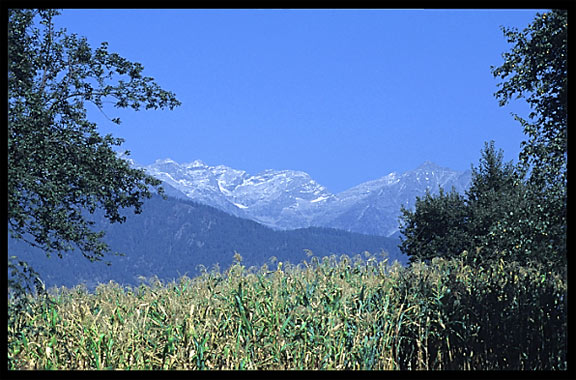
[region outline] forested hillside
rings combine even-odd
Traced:
[[[96,213],[94,229],[107,231],[104,240],[113,250],[125,254],[121,256],[108,255],[102,262],[89,262],[79,251],[67,253],[61,259],[54,255],[49,259],[42,251],[30,247],[21,241],[9,240],[9,254],[26,261],[39,273],[47,286],[59,285],[72,286],[82,282],[91,287],[97,283],[112,280],[122,284],[138,285],[140,276],[148,278],[155,275],[162,279],[173,279],[185,274],[190,276],[198,274],[201,265],[208,269],[217,264],[223,269],[232,264],[235,251],[243,257],[243,264],[260,266],[274,258],[296,264],[307,257],[307,249],[319,257],[334,254],[360,254],[366,251],[377,255],[384,251],[388,252],[391,261],[396,259],[405,264],[407,258],[399,252],[397,239],[364,235],[326,228],[310,228],[287,231],[275,231],[252,221],[235,217],[213,208],[190,201],[155,196],[144,204],[142,215],[131,215],[124,224],[109,224],[101,213]]]

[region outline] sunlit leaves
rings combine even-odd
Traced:
[[[503,28],[503,32],[513,46],[510,51],[503,54],[504,62],[500,67],[492,67],[493,76],[507,80],[499,84],[500,89],[495,94],[501,105],[507,104],[512,97],[524,98],[532,109],[528,120],[515,116],[521,123],[528,140],[523,144],[523,150],[520,159],[527,167],[535,168],[534,180],[551,184],[562,178],[566,169],[567,124],[567,12],[562,10],[555,10],[537,16],[533,22],[521,32],[514,29]],[[548,176],[542,176],[544,171],[548,172]]]

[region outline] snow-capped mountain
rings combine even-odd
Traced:
[[[398,231],[398,218],[400,214],[400,206],[411,207],[414,203],[417,196],[422,196],[428,188],[434,194],[440,186],[449,191],[453,186],[458,192],[462,192],[468,187],[470,180],[470,172],[458,172],[427,162],[416,169],[402,174],[393,172],[381,178],[361,184],[338,194],[332,194],[324,187],[316,182],[306,172],[289,170],[267,170],[255,175],[225,166],[210,166],[198,160],[187,164],[180,164],[170,159],[164,159],[144,168],[152,175],[174,188],[172,193],[218,208],[234,215],[250,219],[278,229],[293,229],[313,226],[338,228],[349,231],[369,234],[390,236]]]
[[[243,171],[221,165],[217,166],[209,166],[198,160],[187,164],[179,164],[170,159],[158,160],[153,164],[145,167],[148,173],[165,182],[191,199],[220,209],[234,215],[248,218],[269,226],[282,229],[290,229],[310,226],[313,210],[335,196],[317,183],[306,173],[300,171],[286,170],[267,170],[255,175],[251,175]]]
[[[168,158],[163,160],[158,160],[153,164],[145,167],[149,174],[163,181],[182,193],[187,197],[201,203],[206,204],[236,215],[239,207],[235,205],[230,195],[233,188],[244,181],[244,179],[250,177],[243,171],[237,170],[223,166],[210,167],[199,160],[190,163],[180,164]]]
[[[390,236],[399,230],[399,219],[401,206],[408,208],[413,207],[417,196],[423,196],[428,188],[432,193],[438,193],[440,186],[449,192],[453,186],[457,192],[462,193],[468,188],[471,177],[471,172],[457,172],[446,168],[442,168],[431,162],[426,162],[418,168],[400,175],[394,172],[384,177],[358,185],[337,195],[338,201],[333,203],[324,213],[313,221],[314,225],[336,228],[369,234]]]

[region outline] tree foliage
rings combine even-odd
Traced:
[[[468,230],[472,236],[470,249],[475,248],[482,249],[483,257],[494,256],[503,251],[508,251],[511,255],[516,241],[510,239],[506,223],[500,228],[503,222],[510,216],[514,217],[518,204],[518,194],[517,187],[523,185],[512,162],[503,163],[503,151],[495,149],[493,141],[486,143],[482,152],[478,168],[472,167],[472,183],[466,194],[466,199],[469,217]],[[509,239],[501,239],[505,234]]]
[[[143,76],[143,66],[139,63],[131,62],[114,53],[110,53],[105,42],[95,49],[91,48],[86,39],[69,33],[64,29],[56,30],[52,19],[60,13],[55,10],[10,9],[8,31],[8,224],[10,234],[44,250],[49,255],[77,248],[90,260],[101,258],[109,249],[101,239],[104,233],[92,231],[87,215],[99,208],[104,209],[106,218],[111,222],[123,222],[126,218],[120,214],[120,209],[134,207],[136,213],[141,212],[142,198],[151,198],[150,188],[161,183],[141,170],[134,169],[114,151],[113,147],[121,144],[124,140],[98,133],[96,124],[87,119],[86,103],[90,103],[102,110],[105,104],[110,102],[117,108],[148,109],[167,108],[172,109],[180,104],[173,93],[164,90],[150,77]],[[112,122],[119,124],[121,120],[114,118]]]
[[[557,9],[546,13],[538,14],[533,22],[522,31],[510,28],[503,28],[504,34],[514,46],[510,51],[503,54],[504,62],[501,66],[492,68],[493,75],[507,80],[499,84],[500,88],[495,94],[501,106],[506,105],[513,96],[525,99],[532,110],[527,119],[514,115],[522,126],[528,140],[522,142],[522,148],[519,158],[520,167],[525,174],[529,191],[527,204],[530,226],[537,249],[555,253],[555,260],[565,261],[567,225],[567,122],[568,115],[567,90],[568,71],[567,48],[567,35],[568,19],[566,10]]]
[[[510,248],[511,241],[504,242],[500,238],[499,226],[511,211],[516,209],[518,202],[516,187],[521,183],[511,162],[504,164],[502,151],[495,151],[494,142],[485,143],[478,168],[472,167],[471,185],[465,195],[461,195],[453,190],[447,194],[441,188],[438,195],[433,195],[429,192],[422,198],[417,198],[414,211],[402,207],[401,231],[404,236],[400,249],[409,256],[411,262],[419,260],[429,261],[435,257],[451,258],[458,257],[463,251],[482,252],[484,259],[488,256],[498,257],[498,253]]]
[[[491,70],[494,76],[506,79],[495,94],[501,106],[506,105],[513,97],[524,98],[532,110],[527,119],[515,115],[528,139],[522,142],[518,165],[502,162],[502,151],[495,151],[493,142],[486,144],[478,168],[473,168],[472,183],[463,200],[452,195],[452,202],[441,192],[437,198],[427,195],[425,199],[418,199],[415,211],[403,210],[401,231],[406,236],[400,248],[414,260],[429,260],[433,257],[458,255],[464,244],[477,261],[502,257],[522,263],[539,262],[558,270],[564,270],[566,265],[567,167],[567,11],[554,10],[537,16],[534,21],[522,31],[514,29],[502,28],[509,42],[514,44],[511,50],[503,54],[504,64]],[[452,235],[461,237],[462,244],[458,246],[453,243]],[[431,236],[446,236],[445,240],[438,238],[434,240]],[[454,219],[462,221],[456,228]]]
[[[437,196],[427,191],[423,198],[417,197],[414,212],[403,207],[401,219],[404,223],[401,229],[404,238],[399,248],[410,257],[410,261],[421,260],[428,261],[435,257],[453,257],[469,247],[469,237],[467,231],[467,210],[464,198],[454,190],[447,194],[441,187]]]
[[[540,183],[542,187],[547,186],[554,187],[557,183],[559,189],[565,190],[566,173],[567,149],[567,24],[567,12],[563,10],[554,10],[547,13],[537,15],[534,21],[522,31],[512,28],[502,28],[508,42],[515,45],[510,51],[503,54],[504,62],[501,66],[491,68],[493,75],[507,80],[497,85],[501,88],[495,93],[501,107],[505,105],[514,97],[524,98],[532,110],[527,120],[515,114],[516,119],[520,122],[528,139],[522,143],[522,151],[519,158],[524,167],[531,169],[531,181]]]

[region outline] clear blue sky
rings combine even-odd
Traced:
[[[393,171],[401,172],[413,169],[427,160],[457,170],[466,170],[477,164],[484,141],[494,139],[508,160],[517,158],[523,136],[522,129],[509,113],[527,114],[524,103],[501,108],[494,96],[498,81],[490,74],[490,66],[503,64],[501,54],[511,48],[500,30],[500,25],[524,28],[533,20],[537,10],[275,10],[113,9],[65,9],[56,20],[58,25],[87,38],[93,49],[106,40],[110,51],[143,64],[145,75],[152,76],[163,88],[175,92],[182,106],[174,110],[131,111],[107,108],[107,116],[122,118],[121,126],[114,125],[92,107],[89,116],[100,125],[101,132],[127,139],[122,148],[132,151],[131,158],[144,165],[169,157],[179,162],[189,162],[199,159],[211,165],[223,164],[255,174],[263,169],[289,169],[305,171],[332,192],[339,192],[365,181],[379,178]]]

